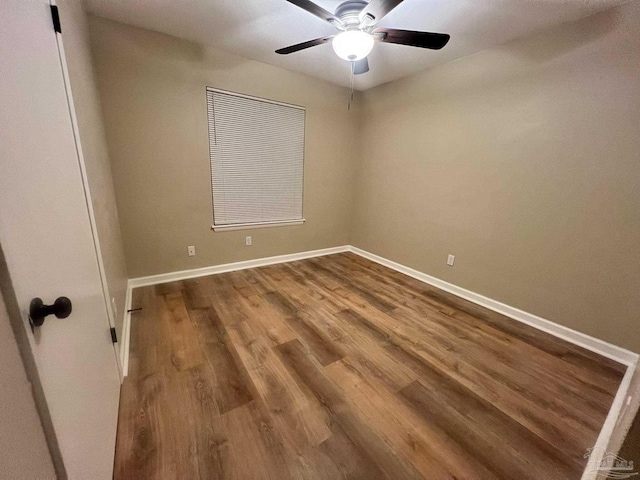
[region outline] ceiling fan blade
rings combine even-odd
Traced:
[[[379,28],[375,30],[374,34],[385,34],[381,40],[382,42],[399,44],[431,49],[438,50],[444,47],[450,39],[450,35],[437,33],[403,30],[384,28]]]
[[[308,48],[326,43],[334,37],[332,36],[328,36],[304,42],[276,50],[275,53],[283,55],[292,53]]]
[[[354,69],[354,75],[358,75],[366,73],[369,71],[369,65],[367,57],[364,58],[355,62]]]
[[[361,22],[368,16],[372,18],[370,24],[377,23],[400,3],[404,0],[371,0],[369,4],[361,11],[359,17]]]
[[[335,15],[309,0],[287,0],[288,2],[293,4],[317,17],[325,21],[329,22],[333,22],[342,23]]]

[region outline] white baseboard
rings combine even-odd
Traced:
[[[322,256],[349,251],[350,246],[341,246],[323,249],[256,259],[213,266],[207,267],[136,278],[130,280],[131,287],[134,288],[176,281],[222,273],[281,263],[290,262],[309,258]]]
[[[631,365],[638,361],[639,355],[623,348],[537,316],[434,277],[392,261],[355,247],[351,246],[350,251],[370,260],[426,283],[496,312],[577,345],[611,359],[627,366]]]

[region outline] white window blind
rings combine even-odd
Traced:
[[[305,110],[300,107],[208,88],[207,95],[214,225],[214,230],[221,230],[284,224],[298,224],[303,222],[303,182]]]

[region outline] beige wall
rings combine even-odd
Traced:
[[[359,163],[353,243],[362,248],[508,304],[613,343],[640,352],[640,263],[640,28],[640,5],[637,1],[572,24],[566,24],[536,36],[482,52],[411,77],[366,92]],[[445,266],[448,253],[457,255],[454,268]]]
[[[103,109],[129,275],[136,277],[262,257],[330,247],[348,243],[352,197],[354,142],[356,124],[347,109],[348,91],[312,78],[172,37],[95,17],[90,17],[92,45]],[[210,86],[306,106],[306,129],[304,215],[307,221],[305,225],[213,233],[205,87]],[[186,256],[189,244],[196,247],[196,257]],[[253,247],[244,247],[244,237],[253,236]]]
[[[115,323],[119,339],[122,338],[122,327],[124,316],[126,291],[128,278],[121,235],[108,151],[102,117],[102,111],[91,57],[88,27],[88,19],[79,2],[72,0],[58,2],[62,23],[64,27],[63,39],[81,142],[96,223],[97,230],[109,293],[115,301]]]
[[[32,392],[11,326],[2,295],[0,295],[0,453],[0,477],[15,479],[55,479],[56,475],[38,413],[34,401]]]

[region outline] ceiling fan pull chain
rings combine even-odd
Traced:
[[[350,82],[350,95],[349,99],[348,108],[349,112],[351,110],[351,106],[354,96],[354,82],[355,62],[353,61],[349,63],[351,63]]]

